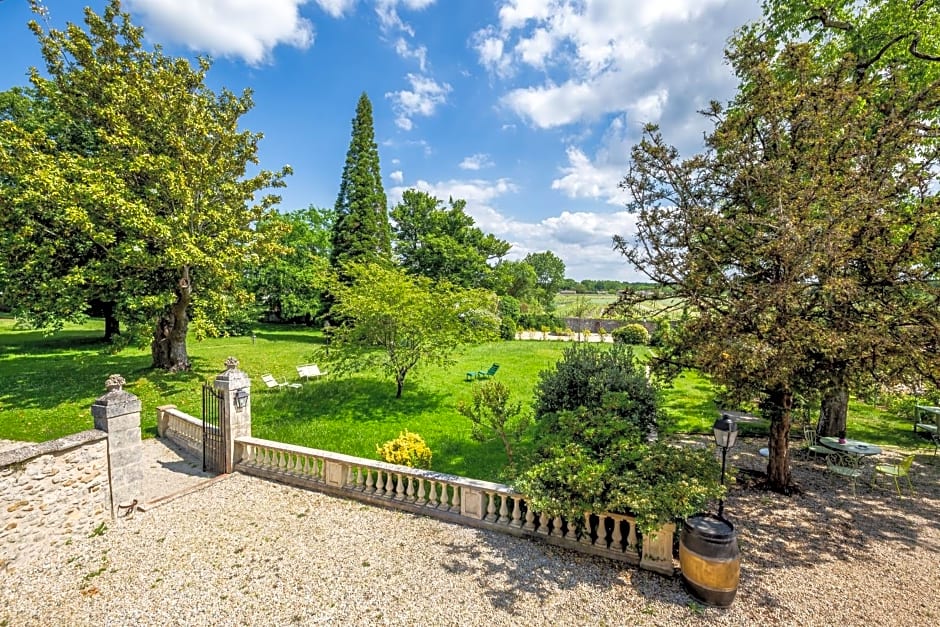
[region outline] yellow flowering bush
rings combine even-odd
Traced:
[[[425,441],[419,434],[405,430],[401,432],[397,438],[388,441],[377,447],[377,452],[385,462],[416,468],[431,469],[432,453]]]

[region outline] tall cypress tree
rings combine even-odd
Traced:
[[[332,232],[331,264],[345,281],[346,275],[342,267],[348,262],[385,262],[391,259],[391,233],[384,189],[382,184],[377,146],[374,136],[372,106],[367,94],[363,93],[358,102],[355,117],[352,122],[352,135],[344,166],[340,188],[335,207],[335,220]]]

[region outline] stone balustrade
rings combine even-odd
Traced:
[[[530,508],[525,497],[506,485],[414,468],[250,437],[235,438],[235,470],[243,473],[359,500],[367,503],[404,510],[454,522],[506,533],[519,537],[536,537],[552,544],[637,565],[645,569],[669,575],[675,572],[672,552],[674,525],[664,525],[656,533],[640,536],[633,516],[609,513],[586,513],[582,519],[574,521],[546,515]]]
[[[196,457],[201,459],[203,455],[203,424],[202,420],[189,415],[177,409],[176,405],[165,405],[157,408],[157,428],[159,437],[169,439],[176,443]]]

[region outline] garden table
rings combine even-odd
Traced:
[[[837,437],[819,437],[819,443],[832,450],[862,457],[873,455],[878,455],[882,453],[882,449],[878,446],[861,441],[850,439],[846,439],[844,443],[840,443]]]

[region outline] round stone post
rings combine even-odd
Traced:
[[[234,465],[237,461],[235,453],[235,439],[241,437],[251,437],[251,417],[250,378],[238,368],[239,362],[236,357],[228,357],[225,361],[226,370],[215,378],[214,388],[223,395],[222,410],[220,419],[223,438],[224,457],[223,472],[228,473],[232,472]]]
[[[117,516],[119,504],[129,507],[141,497],[143,481],[143,452],[140,423],[141,417],[141,403],[138,398],[122,389],[125,381],[121,375],[111,374],[106,381],[106,394],[98,398],[91,407],[95,428],[107,433],[109,477],[112,519]]]

